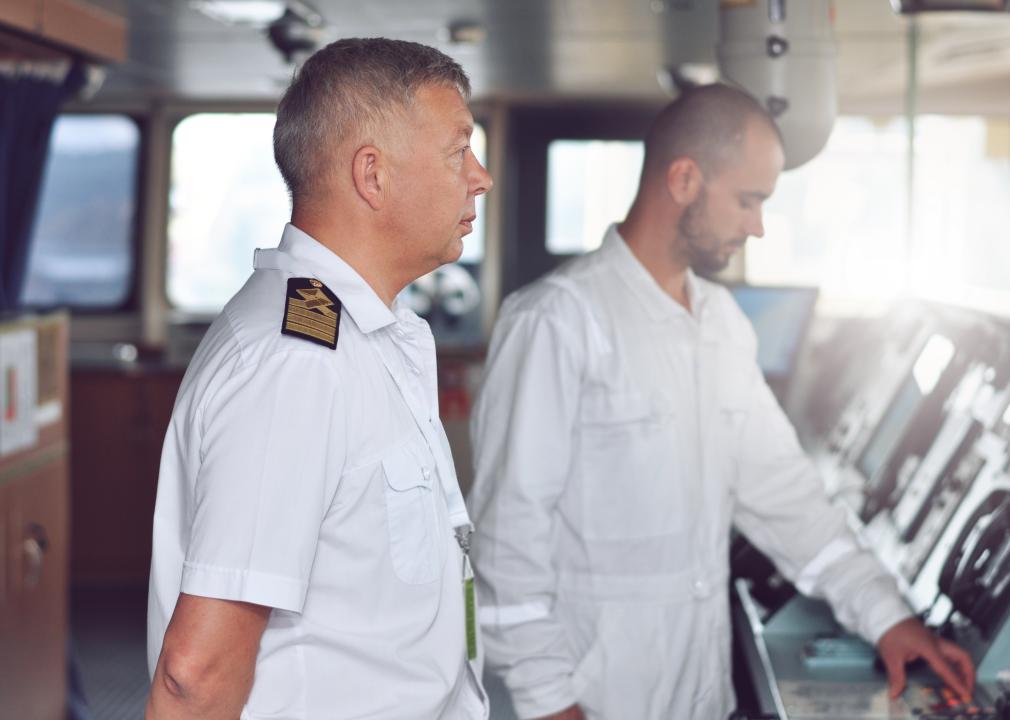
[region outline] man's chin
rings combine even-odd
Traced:
[[[718,274],[726,269],[729,265],[734,255],[741,251],[745,245],[745,241],[729,243],[718,252],[702,254],[694,258],[691,263],[691,267],[694,272],[700,275],[707,277]]]
[[[724,255],[711,255],[693,258],[690,264],[692,271],[701,276],[708,277],[718,274],[728,267],[732,254]]]
[[[440,265],[450,264],[458,261],[462,254],[464,246],[462,237],[457,237],[446,247],[445,251],[442,255]]]

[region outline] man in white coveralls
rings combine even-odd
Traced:
[[[804,592],[827,599],[842,624],[878,646],[895,694],[905,685],[905,662],[922,657],[953,689],[966,694],[974,683],[972,661],[962,649],[929,633],[910,613],[891,578],[870,553],[860,550],[841,510],[833,505],[758,369],[754,330],[725,289],[700,277],[723,268],[749,236],[762,236],[762,203],[772,192],[784,163],[780,135],[760,105],[743,92],[719,84],[688,92],[661,112],[648,135],[639,192],[625,221],[608,229],[601,248],[575,260],[506,299],[493,335],[483,385],[472,419],[477,474],[469,505],[476,522],[474,552],[487,661],[504,678],[520,718],[635,720],[724,720],[734,707],[728,589],[730,528],[735,525]]]
[[[274,137],[275,157],[293,198],[292,218],[277,249],[257,251],[253,275],[208,330],[183,380],[163,452],[154,524],[154,546],[149,605],[149,666],[153,676],[147,718],[337,720],[350,718],[477,720],[488,716],[486,699],[475,670],[476,634],[466,604],[466,536],[470,526],[437,410],[434,340],[426,323],[394,301],[401,289],[416,278],[458,257],[475,216],[475,197],[489,189],[492,181],[468,147],[474,121],[467,107],[468,81],[460,66],[435,48],[378,38],[334,42],[306,61],[280,103]]]

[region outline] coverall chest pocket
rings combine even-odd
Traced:
[[[400,446],[386,453],[381,460],[385,482],[384,489],[391,560],[397,578],[408,584],[422,584],[436,581],[440,574],[444,553],[439,531],[439,515],[435,496],[439,490],[433,458],[427,448],[409,445]]]
[[[657,395],[651,397],[636,391],[610,391],[584,395],[580,412],[580,437],[582,465],[576,487],[581,496],[580,504],[583,520],[583,536],[588,539],[616,541],[638,538],[658,538],[675,531],[678,515],[684,512],[684,491],[680,468],[680,441],[672,405]]]
[[[720,404],[719,410],[717,430],[719,434],[718,440],[720,444],[722,455],[735,458],[738,452],[742,433],[748,417],[747,409],[741,406],[739,402],[726,402]]]

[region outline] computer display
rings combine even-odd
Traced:
[[[954,345],[950,340],[940,335],[933,335],[929,339],[899,389],[856,464],[859,470],[867,480],[872,480],[891,454],[924,400],[932,391],[954,356]]]
[[[913,377],[909,375],[902,385],[859,459],[856,466],[866,479],[872,479],[890,456],[924,397]]]
[[[736,285],[730,289],[739,306],[751,321],[758,338],[758,362],[765,375],[771,378],[786,378],[792,373],[797,355],[808,328],[818,296],[818,288],[804,287],[771,287]]]

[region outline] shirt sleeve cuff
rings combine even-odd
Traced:
[[[510,689],[514,708],[517,716],[523,720],[541,717],[559,712],[577,703],[569,677],[563,677],[551,682],[538,684],[534,686],[517,689]]]
[[[860,625],[860,631],[866,640],[876,645],[884,634],[896,624],[915,615],[893,587],[893,583],[880,584],[883,585],[868,604]]]
[[[300,613],[303,607],[308,584],[288,577],[242,569],[220,567],[187,562],[184,566],[180,592],[196,596],[252,603],[282,610]]]

